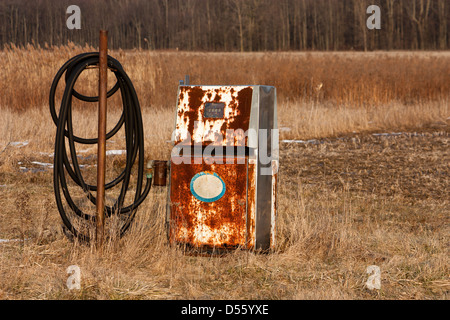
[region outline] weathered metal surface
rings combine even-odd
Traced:
[[[155,186],[166,186],[167,174],[167,163],[166,161],[156,160],[153,164],[153,182]]]
[[[176,127],[174,142],[186,144],[209,144],[227,146],[246,146],[246,141],[245,133],[248,129],[249,125],[253,88],[246,86],[227,86],[223,87],[207,86],[180,86],[178,99]],[[223,104],[223,111],[215,110],[212,114],[210,110],[207,110],[205,115],[205,107],[215,106],[214,104]],[[219,117],[220,112],[223,112],[223,117]],[[218,105],[215,105],[216,108],[222,108]]]
[[[259,87],[258,108],[258,128],[259,132],[257,156],[258,154],[256,188],[257,195],[256,200],[257,213],[256,211],[255,250],[268,251],[271,247],[271,239],[274,232],[274,220],[273,201],[272,197],[273,191],[273,175],[274,171],[272,165],[273,156],[278,152],[272,148],[278,145],[272,141],[273,136],[272,131],[276,126],[275,91],[273,87]]]
[[[271,143],[278,139],[278,135],[272,135],[272,130],[277,128],[276,105],[276,92],[273,87],[259,86],[179,86],[175,130],[173,137],[175,147],[172,154],[168,211],[169,237],[171,242],[199,248],[232,249],[239,247],[251,250],[259,250],[266,251],[275,247],[275,231],[278,160],[278,143]],[[234,148],[235,153],[231,155],[227,152]]]
[[[99,78],[98,111],[98,137],[97,172],[97,180],[96,217],[96,242],[99,249],[103,244],[104,232],[105,216],[104,212],[105,208],[105,178],[106,156],[106,132],[107,122],[106,118],[107,106],[107,75],[108,31],[102,30],[101,29],[99,39]]]
[[[244,245],[246,240],[246,179],[247,163],[244,158],[243,164],[236,163],[208,164],[206,160],[199,164],[171,163],[171,175],[170,206],[171,210],[170,221],[171,225],[170,236],[170,241],[197,247],[229,249]],[[191,182],[195,175],[202,172],[216,173],[225,184],[226,188],[225,194],[216,201],[208,202],[199,200],[191,191]]]

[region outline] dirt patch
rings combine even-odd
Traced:
[[[324,191],[344,188],[350,191],[388,196],[400,195],[414,199],[422,200],[427,199],[443,200],[448,199],[448,195],[450,172],[449,129],[436,131],[428,130],[421,132],[374,133],[319,140],[281,142],[281,169],[287,179],[297,176],[305,187],[318,187]]]

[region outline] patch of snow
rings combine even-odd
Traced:
[[[22,239],[0,239],[0,243],[16,242],[23,242],[24,240]],[[25,240],[29,240],[30,239],[25,239]]]
[[[33,161],[30,163],[46,167],[53,168],[53,164],[49,163],[45,163],[36,161]]]
[[[88,148],[90,149],[81,150],[77,150],[77,153],[86,153],[92,150],[94,148]]]
[[[401,133],[374,133],[373,136],[399,136],[403,134],[404,133],[399,132]]]
[[[54,153],[39,152],[39,154],[43,156],[54,157]]]
[[[10,142],[10,145],[13,146],[20,148],[21,147],[25,146],[29,144],[29,142],[27,139],[26,141],[22,141]]]
[[[282,140],[281,142],[286,143],[290,143],[307,144],[317,144],[321,143],[321,142],[315,139],[310,139],[312,140]]]
[[[106,152],[107,157],[109,155],[119,155],[126,154],[126,150],[109,150],[107,151]]]

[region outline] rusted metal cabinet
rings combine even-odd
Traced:
[[[175,128],[172,138],[174,145],[171,156],[168,193],[167,224],[170,242],[204,250],[226,250],[238,248],[267,250],[275,247],[275,234],[278,156],[278,141],[276,95],[276,88],[268,86],[199,86],[179,85],[175,119]]]

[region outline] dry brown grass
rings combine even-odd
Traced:
[[[49,86],[55,72],[68,58],[91,48],[66,48],[44,50],[30,48],[26,50],[8,49],[0,53],[0,61],[9,71],[0,75],[0,116],[3,124],[0,129],[0,239],[18,239],[0,243],[0,299],[381,299],[448,299],[450,287],[448,251],[450,206],[447,193],[449,186],[449,128],[446,122],[449,116],[448,84],[450,58],[447,53],[375,53],[366,55],[374,64],[371,79],[377,79],[378,89],[367,92],[352,78],[360,69],[367,70],[361,54],[348,53],[326,54],[269,53],[265,54],[222,54],[159,52],[113,52],[114,56],[122,62],[136,87],[142,104],[146,139],[145,152],[148,159],[164,159],[169,157],[173,112],[171,107],[175,102],[177,81],[188,72],[195,83],[262,83],[275,85],[280,93],[279,112],[280,139],[319,139],[311,144],[281,143],[277,231],[278,248],[274,253],[265,256],[239,250],[220,258],[187,256],[180,249],[168,246],[164,228],[165,190],[154,188],[138,212],[135,224],[122,240],[108,242],[101,254],[92,247],[69,242],[61,230],[61,221],[54,201],[51,170],[21,172],[20,166],[39,168],[32,161],[52,162],[55,129],[46,106]],[[96,124],[95,107],[79,106],[75,115],[76,132],[84,136],[95,136]],[[381,290],[370,291],[364,288],[367,266],[374,264],[381,267]],[[78,265],[81,269],[81,290],[67,290],[68,265]],[[351,92],[327,73],[331,67],[339,70],[339,77],[350,81]],[[417,135],[375,136],[370,133],[381,131],[417,131]],[[387,87],[381,79],[398,76],[395,87],[385,94],[379,94]],[[312,95],[308,90],[316,80],[323,83],[323,94]],[[123,149],[120,132],[107,149]],[[118,118],[117,109],[108,114],[109,126]],[[110,158],[110,168],[121,163],[120,157]],[[306,74],[292,70],[301,61]],[[27,140],[29,144],[20,148],[10,143]],[[431,83],[416,92],[421,80]],[[421,79],[406,79],[411,72]],[[264,65],[269,66],[270,73],[259,69]],[[230,59],[235,61],[236,69],[229,66]],[[214,68],[201,67],[212,61]],[[343,67],[328,61],[343,62]]]
[[[116,50],[109,53],[121,62],[136,88],[142,106],[165,107],[173,107],[178,81],[189,73],[192,84],[251,84],[272,85],[277,87],[280,101],[312,100],[322,102],[328,101],[333,105],[338,107],[342,105],[353,107],[382,105],[393,101],[411,105],[423,101],[446,99],[450,91],[450,84],[448,77],[450,73],[450,61],[448,52],[431,52],[327,53],[272,52],[264,53],[208,53],[190,52],[128,51]],[[78,47],[70,44],[66,46],[47,48],[36,48],[30,45],[25,48],[7,47],[0,53],[0,61],[3,67],[0,76],[0,106],[6,106],[16,110],[23,110],[32,107],[48,105],[48,90],[55,74],[65,61],[77,54],[97,50],[90,47]],[[93,83],[86,83],[82,88],[87,89]]]
[[[48,157],[39,155],[23,146],[21,153],[9,146],[2,155],[1,183],[7,185],[1,188],[0,234],[3,239],[19,239],[19,241],[0,244],[0,289],[4,299],[232,299],[447,299],[450,282],[448,268],[449,203],[445,191],[448,187],[449,168],[447,162],[449,132],[436,129],[417,137],[378,137],[362,134],[344,139],[326,139],[320,144],[299,145],[282,143],[277,234],[278,248],[272,255],[259,255],[239,250],[221,258],[186,256],[181,250],[168,245],[164,229],[165,191],[154,188],[139,212],[130,232],[120,242],[108,242],[102,255],[91,247],[70,243],[61,232],[61,222],[54,203],[51,171],[21,173],[16,163],[34,160],[49,161]],[[364,269],[373,264],[380,266],[382,274],[382,290],[371,292],[363,287],[368,276]],[[82,289],[69,291],[66,286],[66,268],[74,263],[82,269]]]

